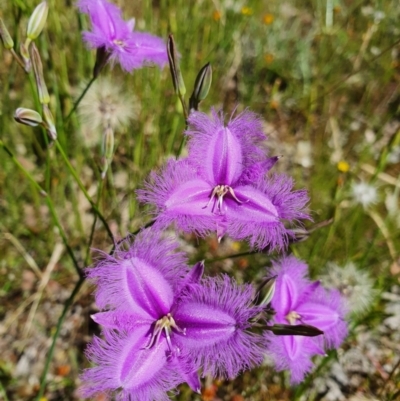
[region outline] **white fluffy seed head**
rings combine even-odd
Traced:
[[[324,273],[319,277],[324,286],[328,288],[337,288],[342,294],[346,301],[349,313],[354,315],[366,312],[369,308],[378,292],[373,287],[373,281],[367,271],[359,269],[356,266],[353,262],[348,262],[342,267],[332,262],[328,262]]]
[[[115,79],[102,77],[95,81],[82,101],[79,107],[79,115],[82,127],[82,131],[89,147],[100,143],[104,129],[110,128],[116,133],[120,132],[128,128],[131,121],[137,119],[140,109],[139,102],[135,95],[126,91]]]

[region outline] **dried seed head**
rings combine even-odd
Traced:
[[[88,146],[95,146],[101,141],[102,135],[105,129],[109,127],[116,133],[120,132],[128,127],[130,122],[137,118],[140,108],[138,100],[135,96],[127,91],[114,80],[104,77],[95,81],[79,106],[79,115],[81,122],[82,131],[86,139]]]

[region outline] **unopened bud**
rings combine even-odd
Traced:
[[[113,157],[114,149],[114,134],[113,130],[109,127],[105,130],[103,137],[102,148],[102,163],[103,165],[101,177],[102,176],[103,180],[105,176],[108,169],[108,167],[111,163]]]
[[[263,287],[265,295],[263,299],[260,303],[260,305],[265,306],[269,304],[272,300],[275,292],[276,284],[276,277],[272,277],[272,278],[267,279]]]
[[[30,50],[32,63],[36,82],[38,92],[39,100],[41,104],[47,104],[50,102],[50,98],[48,92],[44,79],[42,62],[41,61],[40,55],[36,46],[33,42],[30,48]]]
[[[186,93],[186,89],[180,68],[178,55],[173,37],[172,35],[169,35],[167,43],[167,50],[170,70],[174,87],[176,93],[183,97]]]
[[[298,228],[296,229],[292,229],[293,237],[292,235],[289,239],[289,243],[295,243],[302,242],[308,239],[310,235],[310,232],[306,229],[302,228]]]
[[[279,335],[283,336],[288,335],[296,335],[309,337],[313,337],[324,334],[324,332],[317,328],[317,327],[305,324],[296,325],[274,324],[275,325],[266,327],[267,330],[272,331],[275,335]]]
[[[11,36],[8,31],[2,19],[0,17],[0,37],[2,41],[5,48],[8,49],[8,50],[13,48],[14,47],[14,43]]]
[[[55,125],[55,121],[53,116],[47,104],[43,104],[43,115],[46,129],[50,138],[54,141],[57,139],[57,133]]]
[[[29,20],[27,30],[27,36],[29,40],[34,40],[39,36],[43,29],[47,19],[48,13],[48,5],[46,1],[41,2],[34,10]]]
[[[14,119],[19,123],[30,126],[34,127],[37,126],[43,122],[41,115],[36,111],[31,109],[23,108],[19,108],[15,111],[14,115]]]
[[[211,85],[212,79],[212,69],[210,63],[208,63],[202,67],[197,76],[195,82],[194,89],[189,101],[189,105],[190,109],[198,110],[198,105],[201,101],[205,99],[208,94]]]
[[[102,150],[102,154],[106,159],[111,160],[113,156],[114,150],[114,134],[113,130],[109,127],[105,130],[103,137]]]

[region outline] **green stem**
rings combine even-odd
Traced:
[[[7,394],[5,390],[1,381],[0,382],[0,394],[2,394],[4,398],[4,401],[9,401],[9,398],[8,400]]]
[[[86,86],[85,88],[79,97],[74,104],[73,108],[71,110],[65,119],[65,123],[67,123],[72,115],[75,111],[83,98],[86,94],[89,89],[96,79],[96,78],[97,77],[93,76]]]
[[[240,253],[237,254],[229,255],[217,258],[210,259],[206,259],[205,262],[206,263],[211,263],[228,259],[233,258],[252,255],[257,253],[259,252],[253,251],[248,251]]]
[[[42,375],[40,383],[40,389],[36,400],[40,401],[43,397],[46,385],[46,379],[52,357],[53,357],[56,341],[60,333],[61,328],[69,308],[72,304],[74,299],[81,287],[85,280],[84,276],[81,276],[75,286],[70,296],[66,302],[63,309],[62,313],[59,319],[57,324],[55,333],[53,334],[52,343],[50,348],[47,354],[45,365]]]
[[[57,148],[60,153],[66,164],[68,169],[73,176],[79,187],[88,201],[91,205],[95,213],[102,222],[111,240],[114,241],[113,235],[105,219],[99,210],[96,204],[94,203],[75,170],[71,164],[61,145],[57,139],[55,142]]]
[[[91,230],[91,231],[87,247],[85,259],[85,266],[87,266],[89,258],[90,253],[90,249],[93,241],[95,228],[97,221],[97,214],[95,214],[92,225]],[[97,191],[97,196],[96,207],[99,208],[100,201],[103,187],[104,180],[100,178]]]
[[[31,174],[27,171],[13,154],[10,149],[6,146],[2,140],[0,140],[0,145],[18,168],[26,176],[33,186],[45,199],[47,205],[53,218],[55,224],[59,230],[61,236],[68,253],[73,263],[76,270],[80,277],[83,277],[83,273],[76,259],[70,246],[69,246],[66,234],[59,220],[53,203],[49,195],[36,181]]]

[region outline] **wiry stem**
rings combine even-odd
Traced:
[[[53,357],[56,341],[60,333],[61,327],[63,323],[70,306],[72,305],[74,299],[81,287],[85,280],[84,276],[81,276],[75,286],[70,296],[66,302],[63,309],[62,313],[58,321],[55,332],[52,339],[52,343],[47,355],[44,368],[40,382],[40,389],[36,400],[39,401],[43,399],[43,397],[46,385],[46,379],[52,357]]]
[[[84,89],[79,97],[74,104],[73,107],[65,119],[65,123],[67,123],[79,105],[81,101],[84,97],[89,89],[96,79],[96,76],[93,76]]]
[[[91,230],[91,231],[87,247],[85,259],[85,266],[87,266],[89,258],[90,253],[90,249],[93,241],[95,228],[97,221],[98,214],[95,214],[92,225]],[[99,182],[98,186],[97,195],[96,207],[99,208],[100,200],[103,187],[103,183],[104,181],[102,178]]]

